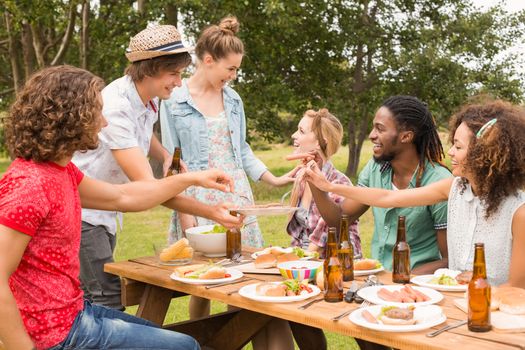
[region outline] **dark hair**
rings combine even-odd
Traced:
[[[75,151],[93,149],[98,145],[98,134],[102,121],[102,105],[99,99],[100,92],[104,86],[103,80],[97,76],[86,70],[66,65],[45,68],[32,75],[18,94],[5,124],[6,143],[12,155],[26,159],[31,159],[37,162],[60,160],[65,157],[72,156]]]
[[[398,130],[411,131],[414,133],[413,143],[415,144],[419,159],[419,166],[416,178],[416,187],[421,186],[421,180],[425,167],[425,161],[427,160],[432,164],[437,163],[444,166],[443,162],[444,154],[443,147],[437,131],[437,127],[427,104],[412,96],[397,95],[389,98],[383,102],[382,106],[388,108],[395,120]]]
[[[516,193],[525,187],[525,112],[523,108],[515,106],[510,103],[499,100],[492,100],[481,103],[466,105],[453,115],[450,121],[450,140],[453,142],[455,132],[461,123],[465,123],[473,134],[469,143],[464,169],[474,181],[476,186],[476,194],[486,206],[486,218],[496,212],[502,201],[507,197]],[[497,119],[495,123],[484,130],[478,138],[476,135],[484,125],[493,119]],[[465,178],[462,184],[466,184]]]
[[[176,71],[180,69],[184,69],[191,64],[191,55],[186,52],[168,55],[132,62],[125,70],[125,74],[129,75],[134,82],[140,82],[147,76],[153,77],[162,72],[169,72]]]
[[[235,36],[239,29],[239,24],[236,17],[232,16],[229,16],[222,19],[219,25],[212,25],[208,27],[203,31],[198,40],[195,49],[196,56],[201,60],[203,59],[205,53],[210,54],[214,60],[218,60],[224,58],[231,53],[244,54],[244,46],[242,41],[239,37]]]

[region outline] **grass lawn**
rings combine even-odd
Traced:
[[[124,215],[124,225],[123,232],[118,235],[118,242],[115,254],[115,260],[123,260],[144,255],[153,254],[153,243],[165,241],[170,211],[162,206],[147,211],[139,213],[128,213]],[[266,244],[288,246],[290,239],[285,230],[285,216],[259,217],[259,222]],[[263,161],[274,174],[281,175],[292,169],[294,163],[283,161],[284,156],[292,152],[292,147],[278,146],[271,150],[254,152]],[[291,185],[284,188],[273,188],[263,183],[254,183],[252,186],[257,203],[278,201],[283,194],[291,189]],[[174,299],[171,304],[165,322],[171,323],[188,319],[188,297]],[[373,227],[373,218],[370,210],[360,219],[360,230],[364,254],[370,256],[370,244]],[[359,349],[352,338],[331,333],[327,333],[328,349]],[[334,164],[339,170],[345,171],[348,148],[342,148],[333,159]],[[371,158],[371,145],[367,142],[364,146],[360,169]],[[226,311],[226,306],[222,303],[212,301],[212,313]],[[134,313],[137,308],[129,308],[127,312]],[[249,344],[246,349],[252,349]]]

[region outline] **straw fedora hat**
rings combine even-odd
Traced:
[[[153,58],[165,55],[170,55],[189,51],[193,50],[193,47],[185,47],[181,40],[181,36],[176,27],[172,25],[157,25],[146,28],[130,39],[129,47],[126,50],[126,56],[130,62],[134,62]]]

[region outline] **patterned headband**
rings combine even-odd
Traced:
[[[498,119],[494,118],[485,123],[479,130],[476,135],[476,136],[478,139],[489,129],[498,121],[496,120]]]

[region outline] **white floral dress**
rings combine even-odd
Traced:
[[[209,168],[215,168],[223,170],[232,177],[235,186],[234,193],[227,193],[216,190],[193,186],[189,187],[186,191],[186,195],[190,196],[201,202],[212,205],[224,202],[230,202],[240,206],[245,206],[254,204],[253,194],[248,179],[244,170],[236,166],[234,159],[234,154],[228,127],[228,122],[224,112],[222,112],[216,117],[206,117],[206,122],[208,130],[209,144],[209,158],[208,162]],[[246,217],[244,222],[245,224],[242,230],[242,244],[254,247],[262,247],[264,243],[258,223],[255,217]],[[182,231],[178,217],[177,212],[174,212],[171,218],[171,222],[169,230],[169,239],[170,243],[175,241],[183,237]],[[215,224],[212,221],[201,217],[196,217],[198,226],[202,225]]]

